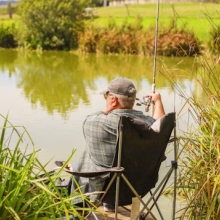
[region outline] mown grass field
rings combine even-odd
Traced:
[[[188,30],[193,30],[198,38],[204,42],[208,36],[209,32],[211,26],[210,21],[216,24],[220,25],[220,4],[205,3],[186,3],[176,4],[161,3],[159,9],[159,28],[168,25],[172,22],[177,22],[178,27],[184,27]],[[142,17],[142,22],[143,28],[147,28],[151,26],[155,26],[156,21],[157,5],[155,4],[148,4],[144,5],[138,4],[140,5],[128,5],[128,7],[124,6],[110,7],[102,8],[98,8],[97,11],[99,17],[93,20],[93,23],[102,27],[107,26],[110,18],[113,18],[117,24],[122,24],[126,20],[131,23],[136,21],[137,16]]]
[[[195,35],[202,41],[205,41],[209,36],[209,32],[212,25],[215,24],[220,25],[220,4],[208,3],[176,3],[172,4],[166,3],[161,3],[159,9],[159,32],[162,27],[166,27],[172,22],[176,22],[178,27],[183,27],[190,31],[194,31]],[[92,20],[91,23],[97,26],[104,27],[108,26],[109,20],[113,20],[118,25],[119,25],[126,21],[130,23],[134,23],[137,19],[137,17],[141,17],[142,23],[143,28],[155,27],[156,20],[157,4],[136,4],[138,5],[118,6],[101,8],[97,8],[98,17]],[[18,23],[19,19],[19,16],[15,14],[12,20],[8,20],[8,15],[4,14],[0,14],[0,24],[2,23],[7,26],[12,24],[10,23]]]

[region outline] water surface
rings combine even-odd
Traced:
[[[67,52],[45,52],[41,53],[6,50],[0,50],[0,114],[6,116],[9,112],[9,120],[14,125],[24,126],[28,131],[34,143],[35,149],[40,149],[39,158],[44,164],[52,158],[47,168],[49,170],[54,168],[53,160],[66,160],[69,156],[73,149],[77,149],[71,161],[73,164],[77,160],[85,145],[82,132],[82,124],[86,116],[95,111],[105,109],[105,102],[104,97],[98,93],[106,88],[109,82],[116,77],[123,76],[130,78],[135,84],[138,91],[137,95],[140,99],[151,92],[151,88],[153,75],[153,58],[146,58],[135,56],[78,55]],[[156,91],[161,93],[164,103],[165,111],[170,112],[175,110],[178,112],[184,102],[174,92],[172,87],[165,77],[161,73],[165,67],[173,70],[172,72],[186,91],[196,93],[197,86],[189,73],[193,63],[193,59],[189,58],[157,58]],[[185,125],[182,121],[182,118],[187,118],[187,113],[182,115],[177,125],[179,130],[184,129]],[[144,106],[135,106],[135,109],[144,111]],[[164,200],[164,205],[168,206],[172,205]]]

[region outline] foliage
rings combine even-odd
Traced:
[[[5,48],[13,48],[17,46],[17,42],[15,38],[16,29],[14,24],[13,24],[10,26],[5,27],[3,24],[0,24],[0,47]]]
[[[55,0],[51,1],[43,0],[24,0],[20,2],[19,8],[22,19],[24,26],[21,30],[20,35],[20,44],[25,45],[33,49],[40,48],[48,50],[49,49],[56,49],[58,50],[65,49],[69,50],[77,47],[77,41],[78,33],[84,29],[84,18],[83,14],[84,10],[89,4],[91,0]]]
[[[137,17],[135,23],[129,24],[126,19],[123,24],[119,26],[116,25],[114,19],[110,20],[109,23],[108,28],[98,28],[92,27],[85,30],[83,34],[79,35],[79,48],[82,52],[91,53],[106,53],[104,54],[112,53],[135,54],[140,54],[150,56],[154,55],[155,35],[155,31],[152,27],[147,30],[142,29],[141,21],[142,21],[140,17]],[[193,33],[185,31],[184,29],[179,30],[178,28],[172,26],[162,30],[159,35],[158,40],[158,44],[157,54],[164,56],[193,56],[201,53],[201,48],[199,42]]]
[[[197,57],[195,61],[196,67],[193,72],[194,77],[197,85],[201,86],[201,90],[200,98],[202,94],[204,98],[200,100],[194,96],[187,95],[181,87],[177,83],[172,74],[166,75],[174,85],[179,95],[186,100],[185,104],[189,106],[188,110],[191,114],[193,119],[195,120],[195,124],[184,136],[180,138],[182,141],[182,155],[180,156],[181,162],[179,168],[179,175],[178,184],[179,194],[184,200],[186,204],[182,211],[180,209],[180,219],[199,220],[213,220],[220,219],[220,137],[220,97],[219,93],[220,87],[219,80],[219,70],[215,63],[207,62],[206,58],[201,58]]]
[[[30,135],[24,127],[15,127],[8,121],[8,117],[4,118],[1,114],[1,118],[4,120],[0,135],[0,215],[0,219],[14,219],[18,220],[23,219],[55,219],[59,218],[63,219],[64,215],[69,220],[71,216],[82,218],[84,211],[90,210],[87,208],[80,208],[70,203],[72,199],[79,197],[84,201],[86,200],[80,192],[80,190],[76,190],[69,197],[65,190],[61,190],[55,186],[55,183],[60,180],[62,169],[56,173],[46,172],[45,167],[46,165],[43,166],[37,158],[37,151],[31,151],[26,146],[23,151],[21,150],[24,145],[33,144]],[[72,158],[73,152],[67,162]],[[41,171],[44,175],[40,175]]]
[[[157,45],[157,54],[163,56],[175,56],[179,57],[188,56],[192,56],[201,54],[202,49],[198,40],[195,36],[193,32],[186,31],[185,29],[179,29],[173,26],[170,27],[166,29],[164,29],[159,33]],[[155,38],[156,37],[152,36],[148,38],[144,38],[146,39],[143,44],[144,49],[148,54],[152,56],[154,51]]]
[[[210,36],[208,44],[210,49],[213,54],[218,55],[220,54],[220,26],[213,26],[212,30],[210,32]]]
[[[108,54],[109,53],[122,53],[126,54],[133,53],[133,51],[136,51],[138,46],[136,40],[136,36],[135,36],[139,28],[137,24],[134,28],[133,26],[126,23],[126,20],[123,25],[119,27],[115,26],[114,20],[110,20],[108,28],[98,28],[92,27],[88,29],[85,30],[84,33],[79,36],[79,48],[82,52],[91,53],[97,53],[95,52]]]
[[[96,6],[100,6],[98,7],[103,6],[103,4],[104,0],[92,0],[92,3]]]
[[[205,4],[179,3],[174,5],[160,3],[159,26],[159,33],[161,33],[162,35],[163,29],[170,30],[170,19],[175,20],[175,26],[181,31],[184,27],[185,33],[184,41],[187,43],[186,37],[189,35],[193,38],[192,33],[195,33],[196,38],[207,45],[207,40],[209,37],[209,30],[211,29],[210,20],[212,20],[217,25],[219,25],[219,12],[220,4],[203,3]],[[94,27],[88,26],[87,30],[91,33],[95,31],[101,31],[104,29],[108,29],[109,25],[109,18],[114,19],[115,27],[123,26],[126,20],[127,24],[131,25],[137,20],[137,16],[141,16],[141,25],[143,30],[147,29],[149,31],[150,27],[155,26],[155,20],[156,4],[138,4],[136,5],[129,5],[127,11],[126,7],[100,7],[96,9],[98,13],[98,17],[93,15],[90,21],[87,16],[86,21]],[[23,26],[19,24],[20,20],[14,18],[20,18],[17,14],[13,14],[13,20],[9,20],[7,15],[0,16],[0,18],[4,20],[5,25],[10,25],[9,21],[16,22],[16,27],[19,25],[18,32],[19,30],[19,37],[15,34],[14,38],[19,39],[19,43],[21,46],[34,48],[52,49],[69,49],[69,44],[65,47],[64,40],[65,38],[69,42],[72,40],[72,49],[78,46],[78,39],[73,40],[71,38],[58,36],[53,32],[51,32],[45,28],[44,32],[40,34],[38,30],[38,34],[32,33],[31,29],[26,24]],[[58,22],[53,22],[57,24],[55,30],[64,30]],[[125,33],[125,39],[129,39],[129,37],[133,37],[133,35],[129,36]],[[145,49],[141,49],[143,54],[149,52]],[[141,39],[150,36],[147,32]],[[42,22],[39,25],[50,27]],[[155,33],[150,33],[152,38],[154,38]],[[42,38],[49,32],[50,36]],[[83,25],[78,28],[83,31]],[[173,36],[174,40],[179,38],[177,36]],[[92,35],[86,33],[87,38]],[[165,39],[167,36],[164,32],[164,37]],[[116,42],[120,43],[119,38]],[[45,44],[44,48],[42,46],[45,41]],[[26,14],[28,14],[28,10],[26,10]],[[98,32],[96,36],[100,36]],[[168,36],[171,40],[172,36]],[[85,10],[83,13],[85,17]],[[116,34],[110,33],[114,36]],[[188,43],[191,42],[189,38]],[[38,1],[42,3],[42,0]],[[68,34],[64,35],[68,37]],[[127,41],[129,44],[130,40]],[[117,34],[117,37],[120,38]]]

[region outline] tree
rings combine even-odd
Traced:
[[[65,49],[69,50],[77,47],[77,38],[79,32],[83,31],[84,27],[84,15],[83,17],[84,10],[91,2],[91,0],[30,0],[22,0],[19,5],[19,9],[22,19],[24,27],[20,33],[20,44],[27,45],[32,48],[53,49]]]

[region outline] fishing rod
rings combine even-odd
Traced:
[[[160,0],[158,0],[157,3],[156,19],[155,35],[154,50],[154,60],[153,75],[152,91],[154,93],[155,93],[156,81],[156,70],[157,64],[156,66],[157,62],[157,51],[158,35],[158,31],[159,15],[159,10]],[[150,103],[151,105],[151,110],[152,110],[151,112],[153,117],[154,109],[154,103]]]
[[[158,32],[159,14],[159,10],[160,0],[157,0],[157,4],[156,21],[155,35],[154,50],[154,60],[153,75],[152,92],[155,93],[156,81],[156,72],[157,54],[157,50],[158,36]],[[175,118],[174,135],[174,162],[176,162],[176,167],[172,169],[174,169],[174,191],[173,196],[174,194],[173,201],[172,220],[176,219],[175,218],[176,206],[176,195],[177,189],[176,185],[177,179],[177,140],[176,135],[177,137],[176,130],[176,120]],[[152,117],[154,113],[154,104],[152,100],[146,97],[143,97],[143,101],[140,101],[137,97],[136,99],[140,102],[136,104],[139,105],[145,105],[145,111],[148,112],[149,110],[150,105],[151,107],[152,112]],[[147,216],[144,216],[144,220],[145,218]]]
[[[159,15],[159,10],[160,0],[157,1],[156,18],[156,23],[155,34],[154,51],[154,60],[153,75],[152,92],[155,93],[156,81],[156,70],[157,54],[157,49],[158,35],[158,31]],[[143,97],[143,102],[141,101],[137,98],[135,99],[139,101],[140,102],[136,104],[140,106],[141,104],[145,105],[145,111],[148,112],[151,105],[152,115],[153,117],[154,111],[154,102],[150,99],[147,97]]]

